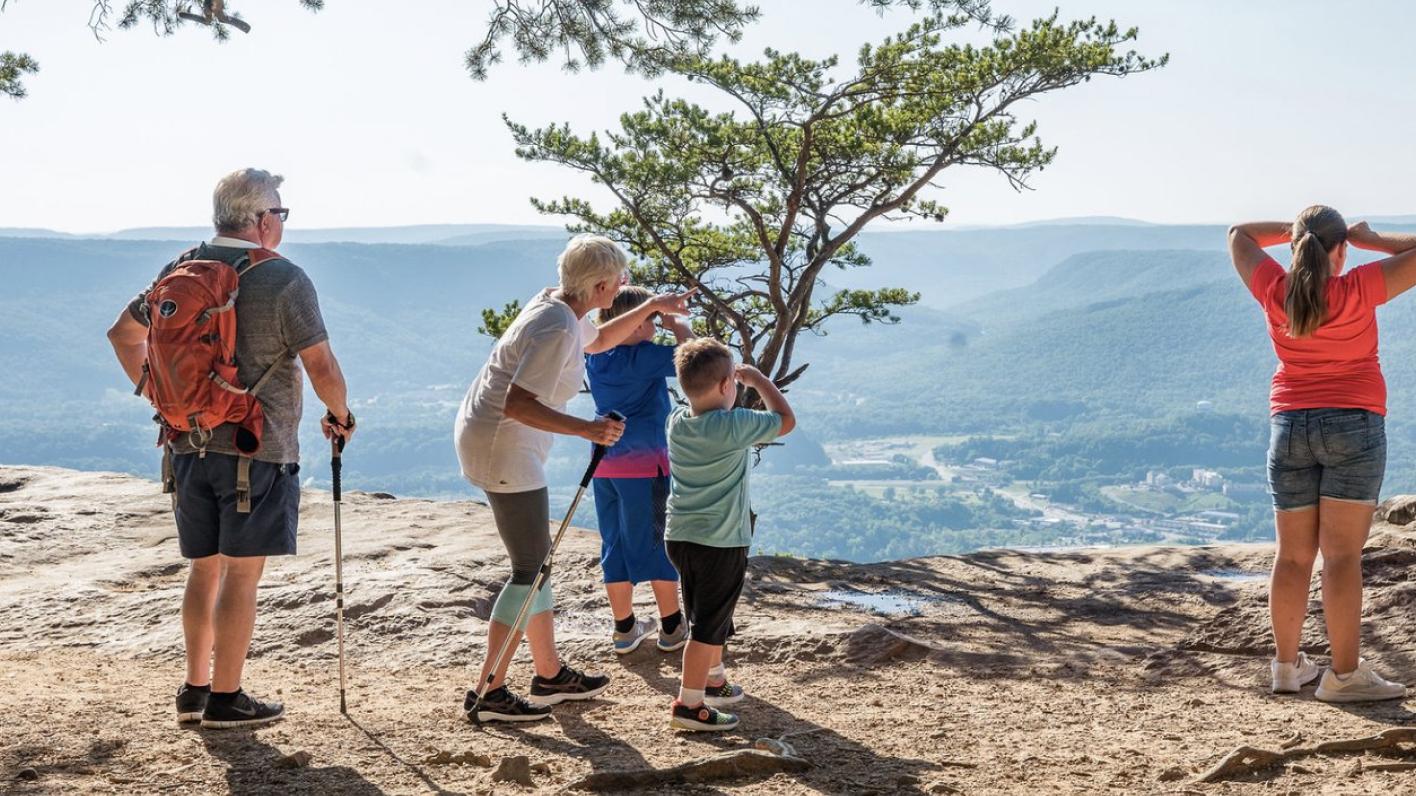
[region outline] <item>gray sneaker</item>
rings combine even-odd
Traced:
[[[684,647],[689,639],[689,629],[688,620],[683,618],[673,633],[666,634],[660,629],[659,635],[656,646],[662,652],[668,653],[676,651]]]
[[[651,618],[645,617],[637,620],[632,628],[626,632],[615,631],[613,637],[613,644],[615,653],[621,655],[627,654],[636,650],[656,627],[656,622]]]

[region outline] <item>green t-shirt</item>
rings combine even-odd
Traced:
[[[671,478],[665,539],[717,547],[749,547],[751,540],[748,476],[750,446],[776,440],[782,424],[781,416],[773,412],[745,409],[715,410],[696,417],[688,407],[679,407],[672,412],[666,424]]]

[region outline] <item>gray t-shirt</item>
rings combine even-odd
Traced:
[[[236,353],[239,377],[243,386],[252,386],[272,367],[276,368],[258,395],[265,416],[261,450],[255,456],[255,460],[282,464],[299,462],[298,428],[302,412],[303,372],[295,356],[299,351],[328,339],[314,286],[303,270],[283,258],[264,262],[241,277],[236,307],[237,319]],[[234,265],[246,252],[239,248],[201,243],[193,259],[220,260]],[[206,448],[211,452],[238,454],[233,442],[234,425],[219,426]],[[148,325],[146,298],[151,285],[129,303],[129,313],[142,324]],[[175,453],[190,453],[194,450],[183,434],[174,444]],[[158,280],[174,268],[178,259],[163,267]]]

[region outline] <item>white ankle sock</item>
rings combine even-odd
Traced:
[[[679,690],[678,697],[679,702],[684,705],[690,707],[697,707],[703,704],[704,701],[705,691],[701,689],[688,689],[681,686]]]
[[[726,671],[724,665],[720,663],[714,667],[710,668],[707,674],[707,679],[710,684],[721,685],[726,682]]]

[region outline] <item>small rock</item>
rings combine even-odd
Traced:
[[[33,781],[38,780],[40,775],[36,769],[28,767],[19,770],[16,775],[17,779],[25,781]]]
[[[1186,702],[1186,707],[1202,707],[1207,705],[1207,703],[1201,699],[1197,698],[1192,698]]]
[[[492,775],[493,781],[509,781],[529,787],[534,787],[535,783],[531,776],[529,757],[523,755],[504,757]]]
[[[1188,776],[1188,772],[1179,766],[1175,766],[1167,769],[1160,774],[1157,778],[1159,782],[1172,782],[1184,779]]]
[[[753,748],[760,750],[767,751],[780,756],[796,756],[795,750],[792,746],[781,740],[772,738],[759,738],[753,743]]]
[[[537,774],[547,775],[551,773],[551,767],[549,762],[542,761],[535,763],[530,766],[530,771]]]
[[[470,764],[488,768],[492,767],[492,762],[490,756],[469,750],[459,754],[454,754],[445,750],[439,750],[423,759],[424,764],[438,765],[459,764]]]
[[[312,759],[312,755],[308,751],[300,750],[280,758],[274,764],[274,768],[285,769],[303,768],[308,766]]]
[[[1304,766],[1295,764],[1288,767],[1288,771],[1293,774],[1308,775],[1315,773],[1313,770]]]
[[[1355,762],[1343,772],[1349,777],[1359,777],[1363,772],[1363,767],[1360,761]]]

